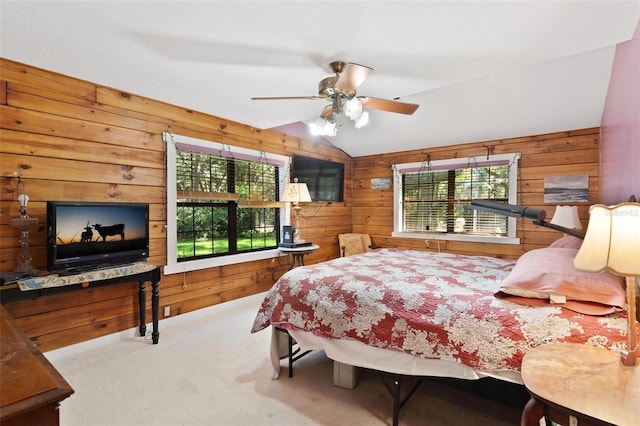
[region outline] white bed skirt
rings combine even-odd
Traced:
[[[290,335],[295,339],[301,350],[324,350],[327,357],[342,364],[385,372],[411,376],[421,376],[442,377],[475,380],[486,377],[490,377],[522,385],[521,375],[516,371],[478,371],[453,361],[438,359],[429,359],[416,357],[404,352],[373,347],[367,345],[359,341],[334,339],[319,337],[309,332],[289,330]],[[288,348],[285,334],[277,331],[272,325],[271,354],[271,359],[273,370],[272,378],[277,379],[280,374],[280,360],[287,356]]]

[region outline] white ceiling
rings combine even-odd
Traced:
[[[631,39],[640,19],[640,1],[326,1],[45,1],[0,1],[0,56],[261,128],[285,127],[292,134],[310,139],[304,125],[318,117],[326,102],[318,100],[251,101],[252,96],[295,96],[316,95],[318,81],[331,74],[328,64],[333,60],[360,63],[375,70],[359,89],[357,94],[421,104],[413,116],[371,110],[371,125],[357,130],[347,121],[329,141],[353,156],[358,156],[599,126],[616,43]]]

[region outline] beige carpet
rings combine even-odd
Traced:
[[[265,330],[251,335],[249,331],[263,294],[229,302],[196,312],[160,321],[160,344],[152,345],[149,339],[133,336],[133,330],[124,336],[99,339],[45,354],[76,391],[60,405],[61,426],[198,425],[391,425],[392,401],[378,374],[371,371],[362,372],[358,386],[352,390],[341,389],[332,385],[332,362],[321,352],[315,352],[296,362],[294,378],[288,379],[285,367],[279,380],[272,380],[269,358],[270,330]],[[400,425],[519,425],[520,409],[475,396],[450,386],[426,381],[401,411]]]

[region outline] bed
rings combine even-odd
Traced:
[[[517,260],[398,249],[379,249],[366,253],[293,269],[281,277],[267,293],[254,321],[252,333],[273,326],[271,357],[275,379],[279,376],[281,348],[276,328],[286,330],[303,349],[324,349],[328,357],[342,364],[402,375],[447,377],[474,379],[488,376],[521,384],[520,367],[523,356],[529,349],[545,343],[565,342],[582,343],[619,351],[626,349],[626,319],[624,287],[620,278],[607,273],[592,274],[575,271],[570,263],[578,249],[561,241],[547,248],[530,251]],[[394,407],[394,423],[397,423],[397,407]]]

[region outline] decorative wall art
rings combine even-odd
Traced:
[[[589,203],[588,186],[588,175],[576,175],[572,176],[544,177],[544,203],[550,203],[554,204],[565,203]]]
[[[371,178],[371,189],[377,190],[378,189],[387,189],[392,187],[392,179],[390,178]]]

